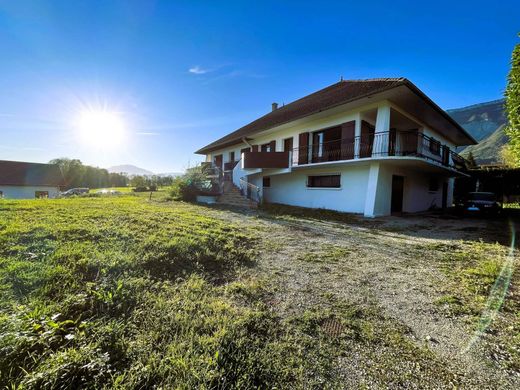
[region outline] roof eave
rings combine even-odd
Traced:
[[[471,142],[466,145],[473,145],[478,144],[478,141],[472,136],[461,126],[444,110],[441,108],[431,99],[422,91],[410,81],[407,79],[405,79],[405,85],[422,98],[429,104],[459,131]]]

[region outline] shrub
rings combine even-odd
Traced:
[[[173,180],[170,194],[173,199],[178,200],[182,200],[192,202],[196,200],[196,196],[203,193],[213,193],[218,192],[219,188],[217,183],[209,177],[207,170],[204,166],[199,166],[188,169],[184,175]]]

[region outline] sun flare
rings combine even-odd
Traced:
[[[78,129],[81,142],[87,145],[102,147],[111,147],[120,145],[124,141],[125,133],[125,125],[122,118],[117,112],[113,112],[100,110],[87,110],[80,113],[78,120]]]

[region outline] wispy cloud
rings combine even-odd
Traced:
[[[197,66],[194,66],[189,69],[189,73],[195,74],[198,75],[205,74],[211,71],[210,69],[205,69],[199,66],[199,65],[195,65]]]
[[[158,132],[138,132],[135,134],[145,136],[157,136],[161,134]]]

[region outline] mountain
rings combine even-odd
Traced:
[[[154,173],[145,169],[133,165],[128,164],[124,165],[113,166],[106,169],[111,173],[126,173],[126,174],[131,176],[140,175],[154,175]]]
[[[470,151],[478,164],[492,164],[500,162],[500,150],[504,144],[506,144],[508,139],[503,130],[507,124],[507,119],[504,106],[505,99],[497,100],[456,109],[447,110],[448,114],[479,142],[477,145],[472,145],[465,148],[460,154],[464,157],[468,157]]]

